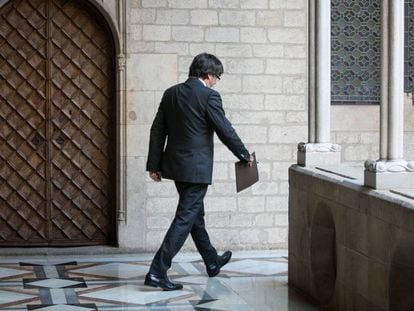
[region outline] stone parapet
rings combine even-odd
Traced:
[[[289,171],[289,284],[302,290],[318,301],[323,309],[336,310],[414,310],[414,299],[412,295],[414,287],[414,201],[411,195],[414,191],[374,190],[364,186],[361,179],[353,178],[351,170],[348,178],[343,174],[335,174],[334,170],[324,170],[293,165]],[[347,171],[341,167],[340,172]]]

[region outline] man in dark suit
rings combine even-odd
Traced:
[[[171,87],[164,92],[159,108],[151,128],[148,159],[146,168],[151,178],[155,181],[161,181],[162,177],[174,180],[176,188],[179,194],[179,200],[174,220],[171,224],[162,243],[153,260],[149,271],[145,279],[145,285],[161,288],[165,290],[174,290],[181,289],[182,285],[170,281],[167,276],[167,271],[171,265],[172,259],[180,249],[190,233],[198,250],[201,255],[206,266],[207,273],[211,277],[215,276],[220,272],[220,268],[229,262],[232,254],[229,250],[220,256],[212,245],[205,227],[203,199],[212,180],[213,160],[213,135],[215,131],[219,138],[233,153],[238,159],[251,165],[252,158],[225,115],[220,94],[212,88],[223,72],[223,66],[218,58],[211,54],[203,53],[195,57],[190,67],[188,81]]]

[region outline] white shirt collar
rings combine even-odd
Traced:
[[[206,88],[207,86],[205,82],[203,82],[205,81],[200,78],[198,78],[203,84]]]

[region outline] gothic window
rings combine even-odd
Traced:
[[[332,71],[331,84],[331,95],[333,104],[378,104],[380,100],[380,95],[381,21],[381,15],[380,0],[331,0],[331,17],[332,21],[331,28],[331,67]],[[414,8],[414,0],[405,0],[405,27],[406,31],[405,36],[405,91],[410,92],[414,89],[414,14],[410,14]]]

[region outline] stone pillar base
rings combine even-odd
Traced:
[[[409,188],[414,189],[414,161],[407,162],[403,160],[393,161],[375,161],[369,160],[365,162],[364,181],[364,185],[375,189],[382,190],[393,188]]]
[[[333,165],[340,164],[341,160],[340,146],[336,144],[328,143],[299,143],[298,148],[297,157],[298,165],[303,166],[316,166]]]

